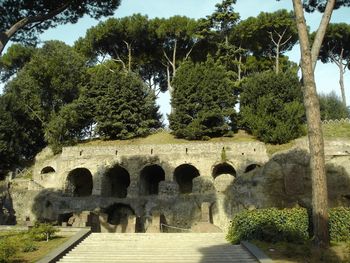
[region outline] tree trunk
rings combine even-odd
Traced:
[[[8,35],[7,37],[6,33],[2,32],[0,32],[0,57],[2,53],[2,52],[4,49],[4,48],[8,42],[9,40]]]
[[[279,74],[279,59],[280,51],[280,47],[281,46],[277,45],[276,50],[276,56],[275,61],[276,59],[275,64],[276,62],[275,68],[276,66],[275,71],[276,69],[276,74]]]
[[[345,69],[343,63],[343,55],[344,49],[342,48],[338,62],[336,64],[338,65],[339,69],[339,75],[340,73],[339,79],[339,83],[341,91],[342,99],[342,101],[345,107],[347,106],[346,101],[345,89],[344,84],[344,79]]]
[[[312,65],[313,69],[315,69],[319,54],[325,34],[326,34],[326,30],[331,18],[332,13],[335,5],[336,0],[328,0],[326,7],[324,12],[318,29],[312,46],[311,53],[312,61]]]
[[[301,53],[301,66],[304,86],[303,91],[304,103],[306,111],[307,122],[310,154],[311,158],[310,162],[312,181],[312,204],[313,224],[315,245],[319,247],[325,247],[329,245],[328,220],[328,198],[326,178],[324,152],[324,146],[320,114],[319,102],[316,90],[316,86],[314,76],[313,62],[309,43],[307,26],[305,21],[303,8],[301,0],[293,0],[293,3],[299,37]]]
[[[339,82],[340,86],[342,99],[342,104],[343,102],[344,106],[347,106],[346,101],[345,89],[344,84],[344,71],[343,64],[341,64],[339,65],[340,75]]]
[[[242,64],[242,56],[240,53],[238,63],[238,81],[241,81],[242,69],[241,62]]]
[[[132,56],[132,45],[126,41],[123,41],[126,45],[128,52],[128,72],[131,72]]]

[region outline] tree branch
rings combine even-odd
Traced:
[[[0,56],[5,46],[13,35],[28,24],[37,23],[39,24],[46,20],[50,19],[64,11],[69,5],[71,3],[68,1],[60,7],[52,11],[47,14],[27,17],[20,20],[10,27],[7,31],[3,32],[2,33],[1,31]]]
[[[326,34],[326,30],[331,18],[332,13],[335,5],[336,0],[328,0],[327,3],[326,7],[324,12],[318,29],[311,49],[311,53],[313,69],[315,70],[316,65],[319,54],[325,34]]]

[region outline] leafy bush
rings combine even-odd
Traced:
[[[333,208],[329,210],[329,226],[330,236],[331,240],[336,241],[350,241],[350,208],[340,207],[336,208]]]
[[[305,133],[303,126],[305,113],[302,101],[302,94],[299,80],[296,73],[292,71],[278,74],[271,71],[258,73],[246,78],[242,85],[241,102],[241,126],[250,132],[259,139],[267,143],[280,144],[286,143],[291,140],[301,136]]]
[[[19,250],[19,246],[20,242],[18,242],[18,239],[14,237],[3,237],[1,238],[0,239],[0,263],[12,262],[11,261],[11,260],[16,254]]]
[[[321,119],[324,120],[335,120],[345,118],[349,118],[350,116],[350,111],[342,102],[340,98],[336,95],[334,91],[328,94],[323,94],[319,95]]]
[[[30,229],[29,234],[31,238],[37,241],[41,241],[44,240],[48,241],[48,240],[52,239],[56,232],[58,232],[58,228],[57,230],[55,227],[50,224],[46,223],[36,223],[33,228]]]
[[[253,240],[253,239],[270,242],[285,241],[295,243],[305,242],[309,238],[308,229],[308,215],[306,209],[299,208],[285,209],[281,210],[274,208],[270,208],[268,209],[264,209],[249,211],[245,211],[238,214],[234,217],[226,237],[229,242],[236,244],[243,240]]]

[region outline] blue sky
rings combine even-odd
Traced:
[[[204,17],[210,14],[214,11],[216,2],[217,4],[221,0],[126,0],[122,0],[121,6],[117,9],[114,16],[119,17],[128,16],[137,13],[147,15],[151,18],[158,17],[169,17],[175,15],[182,15],[194,18]],[[71,45],[80,37],[85,35],[86,30],[100,22],[87,17],[82,18],[77,24],[71,25],[64,25],[47,31],[40,36],[42,41],[56,39],[61,40]],[[242,20],[250,16],[255,16],[262,12],[271,12],[282,8],[292,10],[292,0],[283,0],[279,1],[273,0],[237,0],[235,10],[240,13]],[[333,90],[340,96],[340,90],[338,82],[339,76],[337,68],[334,64],[324,64],[318,62],[315,73],[318,92],[328,93]],[[342,8],[334,12],[332,18],[332,22],[345,22],[350,24],[350,8]],[[320,22],[321,14],[315,13],[311,15],[307,14],[307,22],[311,30],[316,30]],[[158,101],[161,107],[161,112],[164,114],[170,112],[169,99],[168,94],[162,94]],[[348,106],[350,103],[350,72],[346,72],[345,77],[345,84]],[[293,61],[298,62],[300,57],[299,46],[295,46],[293,50],[287,54]],[[101,21],[108,19],[104,18]]]

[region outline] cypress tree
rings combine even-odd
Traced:
[[[302,93],[300,83],[296,73],[292,70],[286,72],[277,74],[272,71],[268,71],[254,74],[247,78],[242,85],[242,92],[240,98],[241,125],[259,139],[265,142],[277,144],[285,143],[291,140],[299,137],[304,134],[303,124],[305,121],[305,113],[302,101]]]
[[[206,139],[230,134],[235,124],[235,112],[234,107],[236,103],[237,99],[234,93],[234,87],[233,83],[229,78],[228,73],[223,66],[216,63],[210,56],[206,62],[195,64],[189,61],[182,64],[176,73],[173,83],[174,91],[171,103],[174,110],[169,117],[170,127],[176,137],[190,139]]]
[[[99,65],[89,71],[89,80],[86,89],[85,95],[89,98],[85,100],[95,106],[89,109],[94,111],[94,117],[98,134],[104,139],[127,139],[135,137],[144,136],[150,133],[151,129],[155,129],[161,127],[160,115],[158,112],[159,107],[155,103],[156,98],[154,92],[144,84],[140,78],[135,73],[126,73],[120,70],[114,65]],[[110,67],[114,67],[112,70]]]

